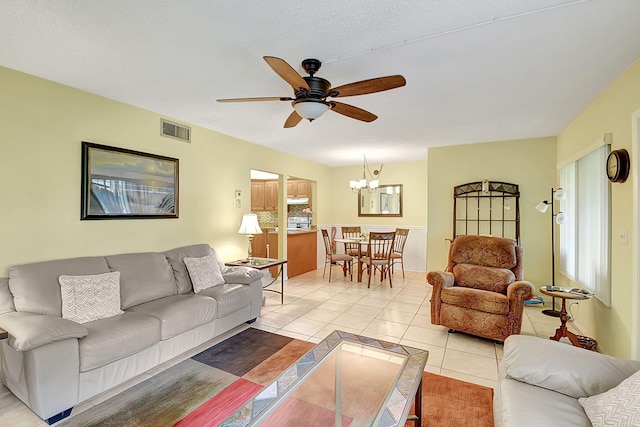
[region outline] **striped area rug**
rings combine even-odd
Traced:
[[[104,402],[66,420],[58,425],[66,427],[109,426],[147,426],[151,427],[172,426],[189,427],[216,426],[251,397],[272,381],[290,365],[312,348],[315,344],[249,328],[123,392]],[[486,427],[493,426],[492,403],[492,389],[424,372],[423,381],[423,426],[463,426]],[[315,425],[310,419],[309,426]]]

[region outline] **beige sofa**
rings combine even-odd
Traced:
[[[494,393],[494,419],[496,427],[510,426],[525,427],[553,426],[562,427],[592,427],[591,417],[602,420],[623,415],[624,410],[615,409],[609,405],[600,405],[594,399],[603,399],[614,394],[617,388],[627,396],[621,399],[623,407],[627,405],[628,392],[619,384],[640,370],[640,361],[619,359],[552,340],[529,336],[513,335],[506,339],[504,346],[504,355],[500,365],[499,381]],[[585,413],[585,407],[589,408],[590,414]],[[591,398],[587,402],[578,398]],[[624,424],[605,424],[607,425],[631,425]],[[631,411],[638,412],[637,408]]]
[[[260,313],[262,302],[262,271],[245,267],[225,267],[209,244],[201,244],[155,253],[138,253],[67,259],[16,266],[10,269],[8,278],[0,278],[0,326],[9,332],[9,337],[0,343],[0,373],[2,381],[14,394],[43,419],[52,423],[69,415],[73,406],[148,370],[245,322],[254,320]],[[119,314],[82,323],[63,317],[69,310],[69,300],[61,298],[68,293],[62,285],[61,276],[75,278],[106,276],[119,276],[119,292],[120,306],[115,308]],[[194,294],[192,280],[183,259],[198,260],[207,259],[224,282]]]

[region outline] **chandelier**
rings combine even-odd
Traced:
[[[381,164],[379,169],[374,169],[373,172],[369,169],[369,166],[365,155],[364,158],[362,174],[362,178],[358,180],[349,180],[350,187],[353,192],[358,192],[362,189],[367,189],[371,192],[374,192],[379,186],[379,177],[380,177],[383,165]],[[369,179],[366,179],[368,175]]]

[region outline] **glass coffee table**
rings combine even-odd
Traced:
[[[422,376],[428,357],[428,351],[339,331],[334,331],[291,366],[275,380],[225,420],[220,426],[232,427],[260,425],[277,427],[309,425],[334,426],[403,426],[408,419],[414,420],[420,425],[422,398]],[[409,418],[409,411],[415,402],[415,414]]]

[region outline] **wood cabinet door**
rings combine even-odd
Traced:
[[[296,181],[294,180],[288,180],[287,183],[287,196],[290,197],[297,197],[295,196],[296,192]]]
[[[278,181],[265,181],[265,205],[264,209],[267,211],[278,211]]]
[[[265,185],[264,181],[255,180],[251,182],[251,211],[265,211]]]
[[[296,183],[296,197],[310,197],[309,184],[309,182],[305,180],[297,180]]]
[[[252,242],[252,257],[259,257],[263,258],[266,257],[266,244],[267,234],[263,232],[262,234],[254,235]]]
[[[311,197],[311,186],[309,181],[305,180],[299,180],[293,179],[295,180],[287,180],[287,193],[288,197],[295,197],[299,198],[304,197]]]

